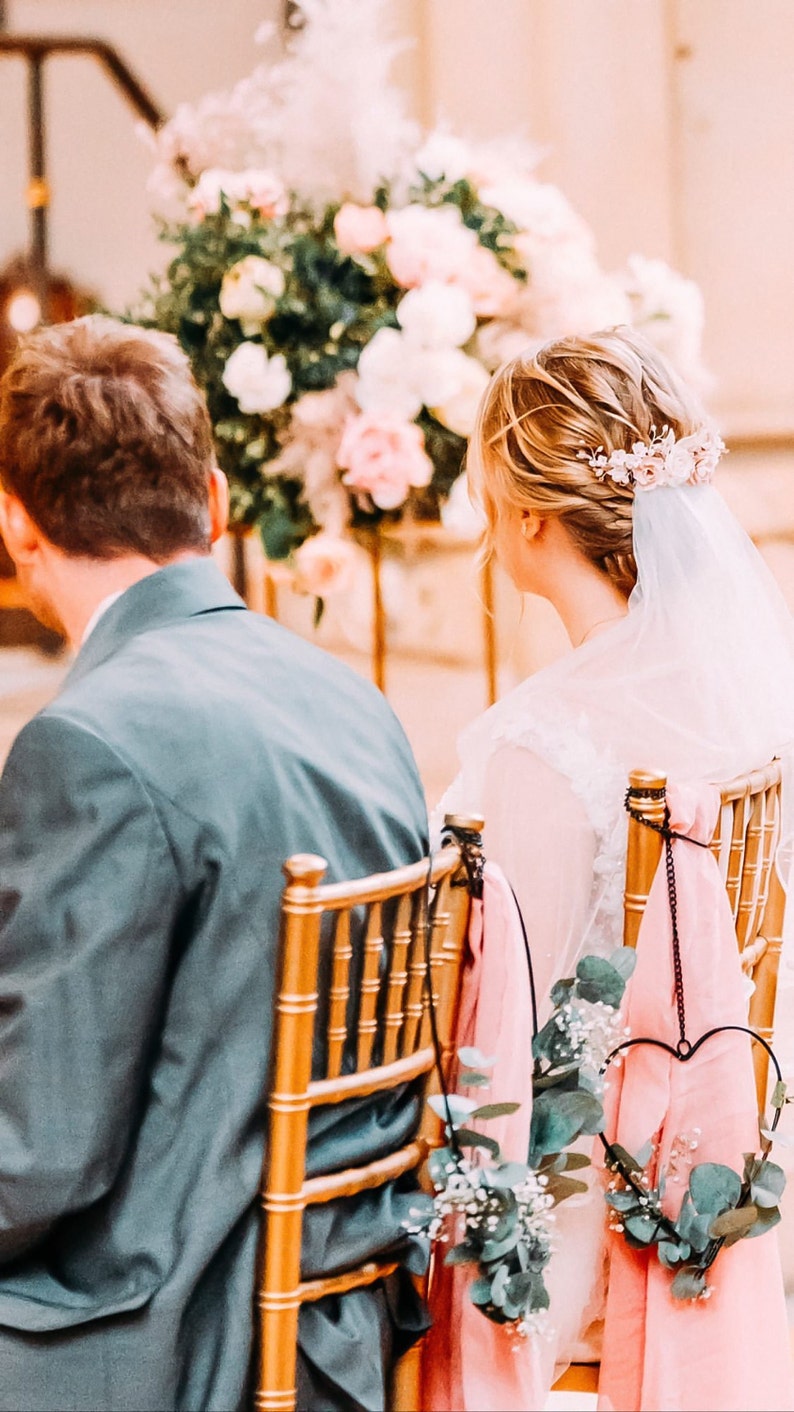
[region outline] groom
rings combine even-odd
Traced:
[[[208,410],[173,339],[96,317],[40,332],[22,348],[0,383],[0,529],[32,607],[42,622],[63,632],[77,655],[59,697],[20,732],[0,781],[0,1409],[102,1412],[229,1412],[249,1405],[258,1192],[273,1011],[281,864],[290,853],[308,850],[328,858],[330,879],[355,877],[419,859],[428,842],[422,793],[409,746],[384,699],[358,676],[265,618],[248,613],[208,554],[227,522],[227,484],[214,465]],[[300,1408],[382,1407],[385,1366],[412,1318],[405,1281],[308,1306],[301,1330]],[[313,1274],[392,1245],[401,1235],[399,1200],[389,1192],[383,1207],[325,1208],[303,1254]],[[364,1106],[316,1133],[314,1170],[348,1163],[404,1134],[407,1110],[376,1113]]]

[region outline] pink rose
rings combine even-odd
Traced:
[[[283,184],[275,174],[267,170],[259,169],[249,169],[244,175],[247,188],[246,196],[249,205],[265,219],[270,219],[287,214],[289,207],[289,200]]]
[[[344,591],[351,586],[354,579],[357,559],[355,546],[348,540],[321,531],[306,539],[295,552],[294,561],[297,590],[322,598]]]
[[[337,455],[337,465],[347,473],[343,476],[343,483],[359,493],[368,495],[377,507],[384,510],[393,510],[403,504],[411,487],[427,486],[432,478],[433,464],[424,449],[424,436],[420,427],[388,412],[367,412],[348,420]]]
[[[459,278],[478,244],[476,234],[464,225],[459,210],[451,205],[433,208],[411,203],[406,207],[390,211],[386,219],[390,238],[386,256],[388,265],[397,283],[405,288],[413,288],[433,279],[447,284]]]
[[[500,263],[493,252],[478,243],[471,251],[467,260],[453,281],[469,294],[475,313],[481,317],[500,317],[510,313],[517,302],[517,295],[520,287],[511,275]]]
[[[334,219],[334,232],[338,246],[342,254],[347,255],[369,253],[385,243],[388,237],[388,229],[385,215],[378,207],[357,205],[353,203],[345,203],[338,210]]]

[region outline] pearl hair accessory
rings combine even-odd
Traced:
[[[709,483],[720,458],[727,448],[713,425],[705,423],[694,433],[679,439],[669,427],[665,426],[660,433],[651,426],[651,442],[635,441],[630,451],[619,449],[606,454],[602,445],[594,451],[583,449],[578,453],[578,459],[587,461],[599,479],[610,478],[617,484],[643,489]]]

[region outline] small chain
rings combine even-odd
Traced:
[[[702,848],[708,848],[709,844],[677,832],[669,828],[669,810],[665,807],[665,820],[663,824],[648,819],[632,807],[632,792],[629,788],[624,801],[626,810],[633,819],[662,836],[665,844],[665,861],[669,902],[671,919],[674,983],[679,1029],[678,1053],[683,1056],[691,1052],[691,1045],[686,1036],[686,1018],[681,955],[678,925],[676,877],[672,845],[674,839],[690,842]],[[647,791],[655,798],[664,798],[664,790]]]
[[[678,928],[676,879],[671,836],[665,837],[666,870],[672,932],[674,982],[679,1026],[679,1052],[685,1047],[690,1047],[686,1035],[686,1020],[682,968]]]

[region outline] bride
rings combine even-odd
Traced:
[[[550,599],[567,630],[573,650],[523,683],[465,730],[460,742],[461,771],[437,812],[480,813],[486,818],[485,857],[501,866],[519,899],[531,948],[542,1025],[550,1010],[549,991],[555,979],[572,975],[582,953],[608,954],[621,944],[626,832],[623,798],[630,769],[647,768],[678,782],[721,782],[782,755],[789,775],[794,745],[794,634],[789,613],[762,561],[710,482],[724,447],[696,399],[654,349],[637,334],[623,329],[548,344],[533,357],[518,357],[498,371],[484,395],[469,455],[469,488],[485,514],[487,543],[520,591]],[[595,1194],[559,1209],[557,1247],[550,1266],[552,1336],[534,1356],[543,1362],[546,1388],[572,1359],[596,1358],[604,1295],[603,1199]],[[784,833],[790,835],[793,796],[789,777]]]

